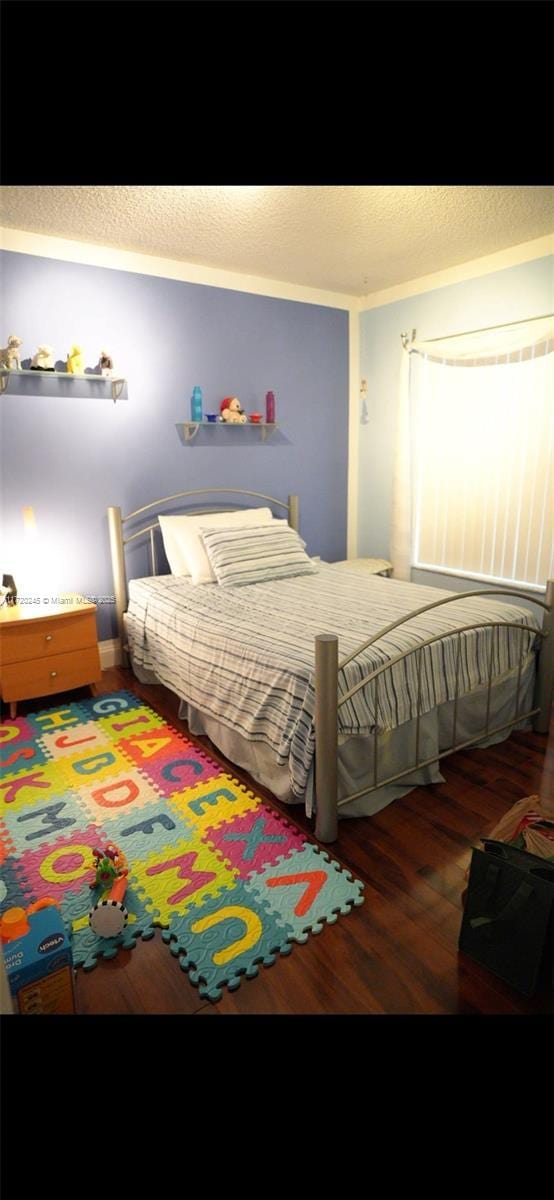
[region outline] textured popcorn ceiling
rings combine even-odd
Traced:
[[[355,295],[366,295],[546,235],[554,228],[554,189],[546,187],[354,186],[323,187],[271,186],[187,187],[5,186],[0,191],[0,223],[5,226],[260,276]]]

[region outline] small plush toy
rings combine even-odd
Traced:
[[[111,376],[113,369],[113,359],[106,350],[101,350],[100,353],[99,363],[101,375],[108,378]]]
[[[0,350],[0,366],[9,370],[20,369],[21,365],[19,352],[19,348],[22,344],[22,339],[14,335],[9,335],[7,347]]]
[[[236,397],[227,397],[222,400],[220,407],[220,420],[229,423],[246,423],[247,419],[246,415],[240,406],[240,400]]]
[[[73,345],[67,359],[67,372],[74,374],[84,374],[85,368],[85,363],[83,351],[81,347],[77,345]]]
[[[54,371],[53,347],[44,344],[39,346],[36,354],[32,359],[31,366],[31,370]]]

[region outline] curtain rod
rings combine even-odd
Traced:
[[[550,313],[539,316],[505,323],[473,330],[460,332],[453,335],[448,335],[431,339],[425,339],[425,342],[429,344],[438,341],[443,341],[480,332],[486,332],[521,324],[526,324],[534,321],[552,318],[554,314]],[[412,336],[411,341],[415,340],[415,330],[412,330]],[[407,340],[407,334],[401,334],[401,338]]]

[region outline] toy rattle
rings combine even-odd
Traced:
[[[94,860],[95,880],[90,885],[91,889],[100,886],[104,889],[109,886],[109,892],[90,909],[89,916],[89,925],[97,935],[106,938],[113,937],[122,932],[128,922],[128,912],[123,902],[126,893],[128,869],[126,857],[114,844],[109,844],[102,850],[93,849]]]

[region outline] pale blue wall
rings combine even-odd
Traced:
[[[87,367],[95,366],[101,347],[113,353],[116,368],[128,377],[128,400],[114,404],[91,385],[30,379],[27,394],[15,394],[14,387],[1,397],[2,439],[2,495],[5,543],[1,567],[10,572],[10,549],[22,535],[22,507],[33,506],[42,544],[54,562],[59,588],[99,596],[112,593],[106,507],[119,504],[125,512],[179,490],[213,486],[250,489],[286,499],[289,493],[299,493],[301,529],[310,551],[332,561],[346,556],[348,402],[348,313],[342,310],[5,251],[0,257],[3,276],[3,339],[13,332],[23,339],[22,359],[33,355],[41,341],[54,347],[56,361],[65,358],[73,341],[83,344]],[[195,383],[203,387],[206,411],[217,409],[224,395],[238,395],[247,411],[264,410],[265,391],[274,390],[279,430],[263,444],[258,429],[202,431],[195,441],[183,446],[176,425],[190,418],[190,395]],[[113,607],[99,607],[100,635],[107,638],[115,633]],[[146,555],[131,553],[130,572],[134,576],[146,573]]]
[[[389,557],[390,519],[397,391],[401,352],[400,333],[415,328],[419,340],[437,337],[550,313],[554,310],[554,258],[549,256],[483,276],[427,292],[413,297],[364,312],[360,317],[360,376],[368,382],[367,398],[368,422],[359,426],[359,459],[358,554]],[[470,590],[470,581],[413,571],[413,581],[455,590]]]

